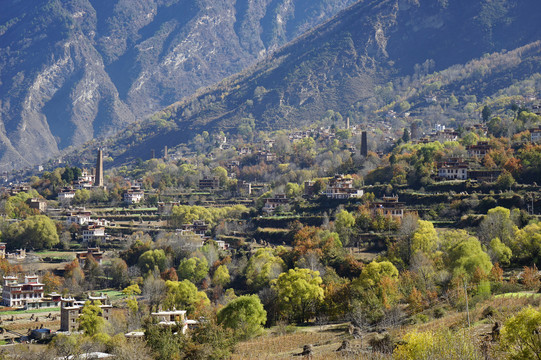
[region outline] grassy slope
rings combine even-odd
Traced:
[[[300,327],[295,328],[296,332],[288,334],[279,334],[278,328],[273,328],[264,336],[239,343],[236,347],[232,359],[291,359],[293,355],[302,352],[303,345],[312,344],[314,351],[314,359],[342,359],[346,358],[363,359],[391,359],[390,355],[375,353],[371,353],[368,343],[375,333],[363,332],[362,339],[354,340],[347,332],[349,322],[335,325]],[[470,311],[471,327],[467,327],[467,317],[466,312],[449,312],[444,317],[437,319],[431,317],[429,321],[423,324],[407,325],[387,329],[395,340],[399,340],[409,331],[434,331],[451,329],[466,334],[466,338],[479,342],[490,332],[494,322],[504,323],[506,319],[515,314],[528,305],[539,306],[541,300],[538,294],[523,295],[519,297],[513,296],[495,296],[479,303]],[[350,340],[350,345],[360,351],[358,355],[347,357],[336,351],[344,340]],[[489,307],[494,308],[493,315],[484,317],[482,312]],[[432,310],[426,310],[424,314],[432,316]],[[492,350],[496,351],[496,343],[491,343]]]

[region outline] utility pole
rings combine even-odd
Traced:
[[[468,297],[467,288],[466,279],[464,279],[464,289],[465,293],[466,307],[467,315],[468,327],[470,327],[470,317],[468,301]]]

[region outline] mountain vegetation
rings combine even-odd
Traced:
[[[110,138],[95,139],[39,171],[9,173],[11,183],[0,189],[0,272],[4,282],[1,330],[3,338],[22,343],[0,349],[1,359],[88,358],[101,351],[121,359],[287,359],[299,356],[312,359],[538,359],[541,349],[541,83],[539,30],[530,14],[541,7],[532,1],[366,1],[358,2],[249,69],[189,96]]]
[[[122,162],[151,156],[149,149],[175,146],[204,131],[221,131],[248,136],[261,130],[273,130],[317,123],[324,120],[341,121],[349,118],[353,125],[390,118],[399,118],[394,122],[403,126],[416,121],[424,128],[429,128],[437,122],[457,126],[479,116],[484,104],[505,111],[517,100],[512,97],[518,93],[537,94],[541,88],[539,69],[541,31],[535,26],[536,18],[530,14],[541,6],[535,1],[514,2],[510,1],[445,2],[388,0],[359,2],[323,25],[309,32],[251,68],[195,95],[178,102],[155,114],[150,121],[133,125],[119,136],[101,143],[110,149],[113,159]]]
[[[0,17],[0,154],[0,169],[5,170],[42,162],[69,146],[81,144],[93,138],[110,135],[137,119],[142,119],[200,88],[214,83],[247,67],[289,41],[350,5],[354,0],[247,1],[171,0],[106,1],[96,0],[50,0],[28,1],[11,0],[3,2]]]

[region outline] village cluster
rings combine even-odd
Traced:
[[[539,232],[541,148],[541,118],[532,107],[520,115],[527,119],[508,137],[496,132],[495,122],[476,120],[456,130],[440,124],[401,126],[399,119],[351,126],[349,118],[330,126],[245,135],[203,132],[187,144],[163,150],[162,156],[134,160],[129,165],[103,167],[107,149],[98,148],[95,164],[65,164],[45,170],[3,188],[0,265],[3,281],[0,327],[5,342],[50,342],[46,349],[60,353],[61,343],[73,338],[89,347],[75,346],[72,355],[88,352],[143,351],[143,356],[165,359],[174,354],[187,358],[204,348],[218,357],[244,351],[245,341],[286,324],[352,324],[339,341],[347,341],[340,352],[382,352],[399,347],[399,325],[424,323],[448,313],[462,314],[465,299],[479,314],[494,297],[509,293],[531,294],[541,286],[538,266]],[[486,342],[487,351],[500,351],[496,335]],[[505,322],[511,314],[502,312],[496,321]],[[210,332],[216,335],[212,340],[204,336]]]

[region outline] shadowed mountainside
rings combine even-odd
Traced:
[[[77,146],[91,139],[111,135],[136,119],[141,119],[203,86],[207,86],[241,70],[351,4],[354,0],[329,1],[325,0],[227,0],[223,1],[197,0],[43,0],[30,1],[11,0],[3,2],[0,21],[0,171],[38,163],[73,145]]]

